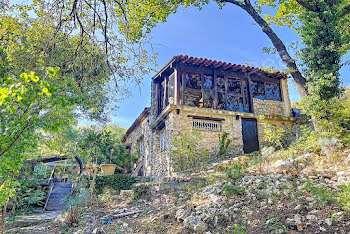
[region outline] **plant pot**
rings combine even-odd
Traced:
[[[115,171],[116,167],[116,164],[102,164],[100,165],[101,169],[103,175],[113,175]]]

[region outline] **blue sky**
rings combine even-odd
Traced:
[[[181,54],[218,60],[239,64],[247,63],[252,66],[262,66],[282,68],[284,67],[278,55],[271,55],[261,52],[264,46],[272,47],[270,40],[244,11],[237,7],[228,5],[220,10],[215,3],[205,6],[200,12],[197,8],[192,8],[181,10],[176,14],[169,17],[167,22],[159,25],[152,31],[151,35],[155,50],[160,53],[157,59],[158,69],[165,65],[173,55]],[[129,127],[146,106],[150,106],[150,85],[151,77],[155,74],[151,74],[145,76],[140,88],[131,82],[129,86],[132,94],[131,97],[118,104],[119,108],[112,116],[112,123],[117,124],[122,127]],[[286,44],[290,44],[298,39],[294,32],[286,29],[276,28],[278,34]],[[350,86],[350,67],[348,66],[341,71],[345,86]],[[293,85],[290,85],[290,97],[292,101],[297,101],[299,97]]]

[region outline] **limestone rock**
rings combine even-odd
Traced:
[[[202,221],[199,221],[196,225],[195,224],[193,229],[198,232],[205,232],[208,228],[207,224]]]
[[[198,217],[194,216],[191,215],[184,219],[184,223],[183,221],[185,227],[192,229],[194,229],[194,228],[199,222],[199,221]]]

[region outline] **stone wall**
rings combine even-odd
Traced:
[[[138,143],[142,138],[144,145],[144,154],[140,155],[141,159],[145,162],[143,169],[144,169],[143,174],[143,175],[147,174],[145,170],[148,166],[149,168],[147,157],[150,157],[149,156],[151,152],[151,146],[152,144],[151,139],[152,133],[150,130],[149,123],[149,119],[145,118],[128,136],[125,141],[125,143],[130,145],[130,149],[131,153],[135,153],[135,152],[139,147]]]
[[[171,145],[172,145],[173,128],[172,123],[174,122],[172,118],[171,112],[165,120],[165,125],[162,129],[158,130],[153,130],[150,137],[151,153],[147,160],[146,175],[167,176],[171,175],[172,170],[170,160]],[[161,152],[160,145],[160,135],[162,131],[165,131],[166,141],[166,149]]]

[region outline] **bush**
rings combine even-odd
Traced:
[[[241,164],[234,164],[227,170],[227,174],[228,182],[225,186],[224,189],[224,194],[227,195],[234,195],[232,194],[239,195],[244,195],[245,193],[245,192],[244,188],[236,184],[241,180],[242,176],[243,178],[242,172],[243,168]]]
[[[264,140],[268,142],[273,145],[276,149],[277,148],[283,149],[286,145],[287,140],[288,136],[286,129],[282,128],[283,127],[278,127],[263,119],[262,118],[262,122],[264,127]]]
[[[242,172],[243,168],[242,165],[238,164],[235,164],[233,165],[229,168],[227,172],[227,176],[230,181],[235,183],[236,182],[238,181],[243,177]]]
[[[83,215],[84,208],[87,203],[90,196],[89,191],[86,189],[81,190],[83,191],[79,191],[79,193],[75,193],[64,198],[64,202],[66,203],[65,207],[66,213],[67,211],[66,221],[69,227],[70,226],[74,226],[78,224],[81,219],[82,213]]]
[[[231,144],[232,140],[230,139],[228,139],[229,133],[225,132],[221,133],[223,134],[219,134],[219,145],[220,143],[219,151],[219,155],[221,156],[225,156],[227,154],[229,145]]]
[[[95,186],[95,190],[97,194],[102,194],[105,187],[106,188],[113,189],[119,192],[121,190],[130,190],[137,181],[135,177],[127,175],[121,174],[114,174],[116,175],[104,176],[96,176]]]
[[[137,184],[137,185],[133,187],[133,195],[132,193],[133,200],[136,200],[142,197],[143,196],[147,196],[151,195],[151,191],[150,184],[144,183],[140,184]]]
[[[183,134],[178,137],[173,137],[174,148],[172,151],[172,155],[171,157],[173,164],[177,170],[182,171],[187,170],[191,168],[201,166],[209,161],[209,156],[208,152],[203,149],[200,144],[202,137],[200,133],[196,131],[190,131],[192,132]]]

